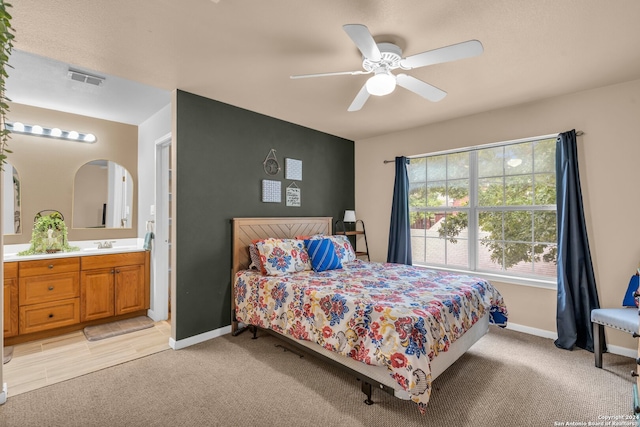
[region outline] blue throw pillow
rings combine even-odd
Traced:
[[[319,239],[315,240],[304,240],[308,252],[313,270],[317,272],[342,268],[342,265],[336,253],[333,243],[330,239]]]
[[[631,278],[626,292],[623,301],[622,305],[625,307],[638,307],[636,300],[633,295],[638,288],[640,283],[640,277],[635,275],[631,277]]]

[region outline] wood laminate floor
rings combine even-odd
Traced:
[[[3,366],[3,378],[7,386],[7,396],[13,396],[129,361],[168,349],[171,330],[170,324],[166,321],[157,322],[150,328],[94,342],[87,341],[82,330],[56,337],[15,345],[12,360]]]

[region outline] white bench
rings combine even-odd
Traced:
[[[623,331],[633,335],[634,337],[638,337],[640,316],[637,308],[608,308],[604,309],[595,309],[591,311],[591,321],[593,325],[595,366],[602,369],[602,355],[605,344],[604,326]]]

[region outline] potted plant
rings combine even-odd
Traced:
[[[44,211],[38,213],[34,219],[31,242],[29,249],[18,253],[18,255],[29,255],[46,253],[67,252],[79,250],[79,248],[70,246],[67,239],[68,231],[63,217],[61,213],[57,211],[49,211],[52,213],[44,214]]]

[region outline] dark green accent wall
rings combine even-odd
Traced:
[[[354,142],[182,91],[177,91],[177,118],[175,144],[177,165],[174,174],[177,187],[174,199],[177,211],[174,225],[176,232],[176,306],[173,314],[176,320],[176,341],[230,325],[231,259],[231,217],[327,216],[337,219],[342,217],[344,209],[354,209]],[[284,158],[303,160],[303,180],[295,182],[301,189],[301,207],[286,207],[284,197],[284,190],[292,181],[284,179]],[[282,192],[282,203],[262,203],[261,198],[261,183],[263,179],[281,180]],[[272,147],[283,169],[275,176],[266,175],[262,163]]]

